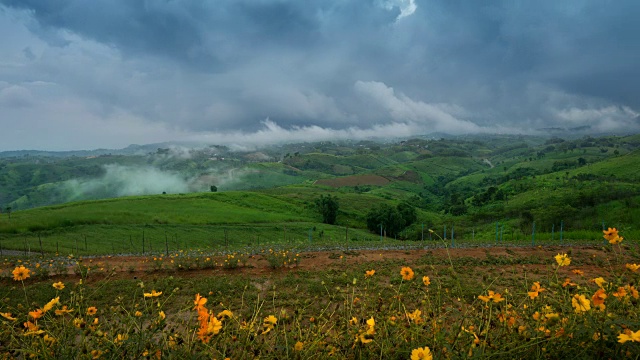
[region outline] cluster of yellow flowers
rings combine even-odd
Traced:
[[[616,228],[610,228],[610,226],[607,230],[603,230],[604,236],[605,239],[609,241],[610,244],[618,244],[622,242],[624,238],[619,236],[618,231]]]

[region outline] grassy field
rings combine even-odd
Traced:
[[[2,264],[0,316],[0,354],[9,358],[31,357],[40,358],[239,358],[290,359],[347,358],[424,359],[437,358],[548,359],[563,358],[636,358],[640,350],[640,296],[636,287],[640,257],[637,246],[625,243],[592,247],[457,249],[296,252],[287,249],[229,254],[188,254],[179,250],[165,257],[121,258],[43,258],[8,257]]]

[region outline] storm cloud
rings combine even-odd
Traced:
[[[467,133],[487,132],[534,133],[541,129],[586,127],[595,134],[640,131],[640,66],[639,23],[640,3],[636,1],[496,1],[492,2],[391,0],[340,1],[336,0],[224,0],[212,2],[193,1],[63,0],[0,0],[0,89],[0,149],[68,149],[116,147],[173,140],[263,144],[276,141],[314,139],[321,136],[366,138],[387,130],[388,135],[408,136],[432,132]]]

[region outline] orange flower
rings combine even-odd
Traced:
[[[44,313],[41,309],[36,309],[38,310],[31,311],[29,312],[29,316],[36,320],[42,317]]]
[[[541,287],[539,282],[534,282],[531,288],[531,291],[527,293],[532,300],[539,296],[539,293],[546,290],[546,289]]]
[[[56,315],[62,315],[73,312],[75,310],[71,309],[68,309],[66,305],[61,308],[63,309],[58,309],[54,311]]]
[[[206,300],[208,299],[199,295],[201,294],[197,293],[194,302],[194,306],[193,310],[197,310],[203,307],[204,307],[208,300]]]
[[[422,279],[425,286],[429,286],[431,282],[429,277],[424,275]]]
[[[614,297],[619,298],[624,297],[628,294],[627,293],[624,287],[619,287],[617,291],[612,294]]]
[[[603,288],[599,288],[592,297],[592,299],[593,305],[600,308],[600,310],[604,310],[605,308],[604,302],[607,297],[607,296],[604,289]]]
[[[17,267],[12,271],[13,275],[13,279],[16,281],[21,281],[26,279],[30,277],[30,270],[21,265],[22,266]]]
[[[502,295],[493,291],[489,290],[488,292],[488,296],[484,296],[482,295],[478,296],[478,298],[486,303],[492,300],[493,302],[498,303],[505,300],[502,296]]]
[[[401,275],[403,279],[408,281],[413,279],[414,275],[414,274],[413,270],[409,267],[403,267],[400,272]]]
[[[577,275],[582,276],[584,275],[584,272],[581,270],[577,269],[573,269],[572,272]]]
[[[87,309],[87,314],[92,316],[96,314],[98,310],[97,308],[92,306]]]
[[[562,285],[562,287],[572,286],[576,286],[577,285],[576,283],[572,283],[570,278],[566,278]]]
[[[375,274],[375,270],[369,270],[365,272],[365,278],[367,278],[371,277]]]
[[[626,268],[631,271],[634,272],[636,272],[639,268],[640,270],[640,265],[638,265],[634,263],[635,264],[626,264]]]

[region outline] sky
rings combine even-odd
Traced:
[[[484,133],[538,134],[549,128],[581,128],[591,134],[627,133],[640,131],[640,20],[640,0],[505,1],[411,0],[220,0],[213,1],[161,0],[0,0],[0,151],[25,149],[62,150],[121,148],[128,145],[172,141],[250,146],[284,142],[412,136],[436,132],[453,134]]]

